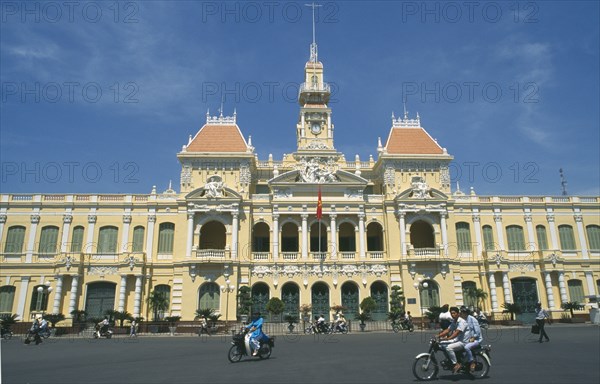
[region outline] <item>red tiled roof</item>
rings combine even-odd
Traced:
[[[392,128],[387,142],[385,146],[388,154],[444,154],[443,150],[431,137],[423,128]]]
[[[204,125],[196,135],[192,141],[187,147],[187,152],[247,152],[247,145],[237,125]]]

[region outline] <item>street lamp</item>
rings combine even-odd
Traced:
[[[235,290],[235,286],[232,284],[230,284],[230,280],[228,279],[224,282],[226,283],[225,285],[221,285],[220,288],[221,292],[226,293],[226,304],[225,323],[227,330],[228,328],[228,308],[229,294]]]

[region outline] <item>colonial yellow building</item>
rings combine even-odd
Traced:
[[[377,159],[348,159],[335,148],[330,92],[314,43],[299,92],[299,117],[296,127],[297,149],[280,160],[260,160],[233,116],[206,116],[206,123],[176,154],[181,164],[179,192],[170,188],[163,193],[137,194],[0,194],[0,313],[18,313],[24,321],[41,312],[70,314],[75,308],[99,317],[106,309],[124,310],[147,319],[152,318],[147,299],[152,291],[165,293],[170,300],[165,315],[181,315],[183,320],[192,320],[198,308],[214,308],[226,319],[235,319],[238,314],[236,295],[240,287],[249,286],[257,307],[262,308],[271,296],[283,299],[288,313],[297,313],[300,304],[312,304],[313,314],[328,313],[331,305],[343,305],[353,314],[364,297],[373,296],[379,305],[374,317],[383,319],[389,308],[389,294],[393,285],[403,288],[407,309],[419,317],[423,308],[446,303],[476,305],[465,292],[476,287],[488,293],[482,304],[484,311],[500,314],[504,303],[519,303],[528,317],[537,301],[558,312],[563,301],[586,302],[585,297],[600,292],[600,197],[561,196],[480,196],[451,189],[449,167],[453,157],[422,128],[419,116],[392,118],[391,126],[377,148]],[[319,190],[322,196],[322,220],[316,216]]]

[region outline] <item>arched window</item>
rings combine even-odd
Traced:
[[[46,226],[42,228],[38,250],[38,253],[43,254],[53,254],[57,253],[57,249],[58,237],[59,228],[55,226]]]
[[[198,309],[207,309],[220,310],[220,288],[216,283],[210,282],[202,285],[199,290],[199,304]]]
[[[13,309],[14,298],[16,289],[14,286],[10,286],[6,286],[0,287],[0,314],[13,314],[12,307]]]
[[[567,281],[569,293],[569,297],[571,302],[585,303],[585,299],[582,282],[581,280],[574,279]]]
[[[572,226],[568,225],[560,225],[558,227],[561,250],[576,250],[574,233]]]
[[[476,283],[472,281],[466,281],[462,283],[463,301],[464,305],[470,308],[474,308],[477,307],[477,299],[475,295],[476,289]]]
[[[338,237],[339,247],[340,252],[347,252],[351,253],[356,252],[356,243],[355,228],[352,224],[345,222],[340,225]]]
[[[99,232],[98,249],[98,253],[103,254],[116,253],[117,249],[117,244],[118,228],[113,226],[105,226],[100,228]]]
[[[520,226],[514,225],[506,227],[506,231],[508,242],[508,251],[525,251],[525,241],[524,237],[523,228]]]
[[[201,226],[200,234],[199,249],[204,250],[212,249],[215,250],[224,250],[226,245],[226,229],[224,225],[220,222],[216,221],[211,221]]]
[[[311,226],[310,233],[310,252],[321,252],[323,253],[328,251],[327,243],[328,235],[328,230],[327,226],[316,222]]]
[[[281,236],[281,252],[299,252],[298,227],[296,224],[289,222],[282,225]]]
[[[161,295],[166,299],[166,305],[164,310],[159,310],[158,314],[158,318],[162,319],[167,312],[169,311],[170,305],[171,291],[171,287],[168,285],[164,284],[160,284],[160,285],[155,286],[154,291],[155,292]]]
[[[252,252],[270,252],[270,235],[269,228],[267,224],[263,222],[258,222],[260,223],[255,224],[253,228],[252,235]]]
[[[434,230],[431,224],[421,220],[418,220],[413,223],[410,228],[410,241],[414,248],[435,248],[435,237]]]
[[[548,246],[546,228],[542,225],[537,225],[536,228],[536,232],[538,244],[538,248],[541,250],[548,250]]]
[[[21,226],[11,226],[8,230],[7,237],[4,249],[4,253],[22,253],[24,241],[25,233],[25,227]]]
[[[434,306],[440,306],[439,289],[437,285],[434,281],[430,280],[424,280],[420,286],[420,292],[421,308],[428,308]]]
[[[468,223],[464,222],[457,222],[456,225],[456,231],[458,251],[461,252],[471,252],[471,244],[470,227]]]
[[[265,317],[267,313],[266,306],[270,298],[270,293],[268,285],[260,282],[253,285],[251,290],[252,304],[253,302],[252,312],[259,311]]]
[[[168,223],[161,223],[159,227],[158,252],[160,254],[173,254],[174,233],[175,229],[175,224],[166,222]]]
[[[371,312],[372,319],[378,321],[385,320],[388,309],[389,298],[388,293],[387,285],[382,282],[378,281],[371,285],[370,293],[371,297],[376,301],[377,307]]]
[[[30,310],[38,312],[47,310],[48,298],[49,294],[47,286],[43,285],[38,285],[33,288],[31,301]]]
[[[141,226],[136,226],[133,231],[132,253],[133,252],[143,252],[144,248],[145,227]]]
[[[381,225],[378,223],[373,222],[368,224],[367,229],[367,251],[372,252],[380,252],[384,251],[383,231]]]
[[[482,229],[483,229],[483,234],[484,246],[486,251],[490,251],[495,250],[494,238],[493,231],[492,227],[488,225],[484,225]]]
[[[73,228],[73,231],[71,243],[70,252],[75,252],[73,253],[81,252],[83,244],[84,228],[83,226],[77,226]]]
[[[596,225],[587,225],[586,228],[587,237],[588,239],[589,249],[593,251],[600,251],[600,226]]]

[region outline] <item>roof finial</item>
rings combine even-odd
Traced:
[[[315,9],[316,7],[320,7],[323,5],[318,5],[313,2],[312,4],[305,4],[305,6],[312,7],[312,27],[313,37],[312,42],[310,46],[310,61],[314,63],[318,62],[318,53],[316,41],[315,22]]]
[[[222,94],[221,104],[220,107],[219,112],[220,110],[220,117],[223,117],[223,111],[224,99],[224,95]]]
[[[404,98],[403,102],[404,114],[404,119],[406,120],[408,117],[408,112],[406,108],[406,101]]]
[[[567,196],[568,194],[566,188],[567,183],[565,178],[564,175],[562,167],[561,169],[560,167],[559,172],[561,180],[561,184],[562,194],[563,196]]]

